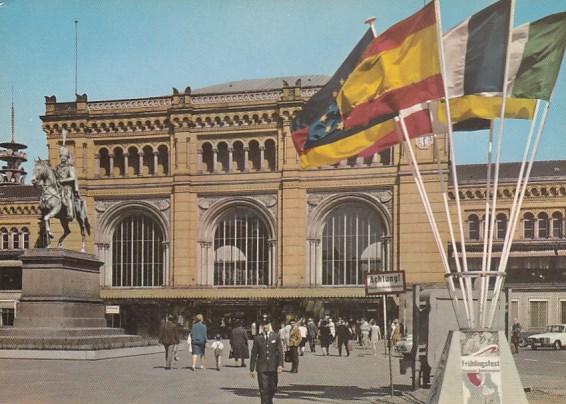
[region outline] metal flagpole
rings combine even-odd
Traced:
[[[510,44],[512,37],[514,18],[514,8],[515,0],[510,0],[510,14],[508,31],[506,55],[503,83],[503,91],[500,112],[500,117],[498,129],[498,144],[497,148],[495,170],[492,197],[490,224],[490,230],[487,255],[486,259],[487,271],[491,271],[491,262],[492,256],[495,221],[497,202],[497,198],[501,153],[503,136],[503,132],[507,94],[507,84],[509,73],[509,61],[511,50]],[[484,318],[480,319],[481,327],[485,327],[485,315]],[[501,287],[501,282],[496,282],[497,286]],[[487,305],[487,293],[485,297]],[[496,296],[500,296],[498,292]]]
[[[408,161],[424,207],[430,224],[431,228],[441,259],[444,268],[447,275],[451,272],[447,258],[434,217],[424,186],[419,168],[416,164],[414,154],[406,128],[403,117],[395,117],[396,126],[396,130],[400,143],[403,143],[403,137],[409,153]],[[454,284],[452,277],[448,277],[449,292],[452,298],[458,324],[460,327],[460,316],[461,314]],[[466,320],[469,326],[470,320],[470,315],[466,297],[462,288],[463,298]],[[462,279],[459,278],[460,284],[462,287]]]
[[[534,144],[526,174],[522,185],[521,194],[517,206],[516,216],[518,216],[522,203],[534,161],[538,148],[548,113],[550,107],[553,93],[551,95],[548,102],[545,107],[541,121]],[[489,324],[492,324],[494,320],[496,308],[496,304],[501,290],[502,281],[499,277],[496,283],[494,300],[491,303],[489,319]],[[508,244],[506,254],[501,256],[499,271],[505,272],[509,253],[511,246],[511,239]],[[514,222],[512,231],[514,232],[518,219],[517,217]]]
[[[435,9],[437,24],[437,34],[439,45],[441,71],[445,97],[445,113],[446,111],[448,141],[450,156],[449,164],[453,181],[460,238],[461,242],[462,256],[463,272],[468,272],[467,260],[461,208],[459,191],[458,178],[456,168],[456,161],[454,149],[452,121],[451,120],[449,100],[447,96],[448,93],[446,79],[446,69],[443,40],[442,35],[442,29],[439,0],[435,0]],[[472,327],[475,325],[473,301],[471,283],[471,279],[465,276],[465,289],[462,289],[462,296],[465,303],[466,299],[470,302],[469,306],[468,327]],[[457,245],[453,244],[456,263],[459,259]]]
[[[75,20],[75,71],[75,95],[79,94],[78,93],[78,20]]]
[[[490,127],[488,149],[488,156],[486,180],[485,210],[483,222],[483,248],[482,261],[480,287],[479,314],[480,324],[481,324],[484,317],[485,306],[487,305],[487,301],[486,296],[488,292],[489,281],[486,277],[485,273],[487,265],[487,256],[489,232],[489,221],[491,190],[491,173],[492,163],[493,131],[493,120],[490,120]]]

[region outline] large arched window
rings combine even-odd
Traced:
[[[248,211],[236,211],[222,220],[216,227],[213,246],[214,254],[214,286],[236,286],[245,285],[250,286],[269,285],[270,279],[269,235],[266,225],[259,217]]]
[[[112,238],[112,286],[121,287],[155,287],[164,285],[164,262],[163,233],[158,223],[148,216],[137,214],[125,218],[116,225]]]
[[[12,248],[15,249],[19,249],[20,247],[19,237],[19,233],[18,229],[14,227],[10,230],[11,236],[11,240]]]
[[[22,238],[22,248],[24,249],[28,249],[29,247],[29,230],[27,227],[23,227],[21,230]]]
[[[379,217],[367,207],[360,204],[349,204],[335,209],[327,218],[324,225],[321,242],[322,266],[322,285],[364,285],[366,272],[382,270],[381,253],[381,231]]]

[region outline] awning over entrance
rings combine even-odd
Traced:
[[[102,289],[100,292],[102,299],[110,299],[114,300],[121,299],[248,299],[252,300],[257,299],[326,298],[365,298],[365,287],[338,288],[334,287],[326,288],[321,287],[319,288],[259,288],[255,289],[249,288],[177,288],[145,289]],[[377,299],[378,297],[371,296],[367,299]]]

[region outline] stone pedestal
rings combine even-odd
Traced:
[[[25,251],[19,258],[22,263],[22,293],[13,327],[0,328],[0,349],[73,350],[92,350],[111,349],[147,345],[140,336],[125,335],[121,329],[106,328],[105,307],[99,293],[99,269],[102,264],[94,255],[60,249],[31,249]]]
[[[498,404],[509,403],[528,404],[526,396],[506,337],[503,331],[491,330],[462,330],[449,332],[442,355],[438,364],[434,380],[427,403],[487,403]]]

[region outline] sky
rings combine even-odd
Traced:
[[[55,95],[58,102],[75,101],[75,27],[78,34],[78,94],[87,94],[89,101],[154,97],[172,94],[173,86],[181,91],[188,86],[194,89],[225,82],[259,78],[324,74],[332,75],[367,29],[364,20],[375,15],[375,31],[379,33],[419,10],[424,4],[424,0],[206,0],[96,0],[84,1],[62,0],[0,0],[0,142],[10,141],[12,90],[15,110],[15,141],[28,145],[28,162],[24,167],[30,172],[33,158],[47,158],[46,140],[39,117],[45,113],[45,96]],[[563,62],[536,160],[561,160],[566,158],[566,67]],[[487,159],[488,132],[455,132],[454,142],[457,164],[485,163]],[[442,26],[444,32],[493,2],[488,0],[444,0],[440,2]],[[566,0],[516,0],[514,27],[566,9]],[[530,122],[505,120],[502,161],[521,161]]]

